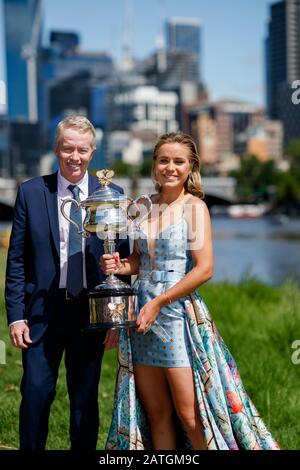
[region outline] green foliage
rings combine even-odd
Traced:
[[[112,168],[115,172],[115,175],[120,176],[125,176],[133,178],[142,177],[147,177],[147,178],[151,177],[152,161],[152,157],[146,157],[143,161],[141,165],[133,165],[126,163],[122,161],[115,161]]]
[[[284,174],[282,176],[278,182],[277,187],[277,193],[279,202],[288,203],[299,203],[300,197],[300,139],[294,139],[289,142],[286,148],[285,152],[286,156],[290,163],[290,170]]]
[[[288,280],[280,287],[270,287],[254,279],[249,279],[238,285],[232,285],[228,283],[208,284],[199,289],[213,315],[219,331],[235,358],[245,387],[250,397],[269,428],[280,444],[283,449],[300,449],[300,397],[297,384],[299,380],[300,366],[292,363],[291,358],[293,351],[292,344],[296,339],[300,339],[300,288],[292,281]]]
[[[288,144],[286,148],[285,153],[289,160],[291,165],[291,169],[294,170],[300,170],[300,139],[292,139]]]
[[[151,177],[152,163],[152,157],[148,157],[144,159],[141,168],[140,173],[142,177],[147,177],[147,178]]]
[[[120,160],[121,161],[115,161],[113,165],[113,171],[114,169],[116,175],[119,176],[127,176],[132,178],[141,176],[142,177],[147,177],[147,178],[151,177],[152,161],[152,157],[145,157],[141,165],[132,165],[124,162]]]
[[[277,184],[277,192],[276,190],[278,201],[286,203],[297,203],[300,198],[300,175],[293,171],[289,171],[282,174]]]
[[[246,155],[241,158],[241,166],[239,170],[235,170],[230,174],[237,179],[237,188],[238,194],[242,200],[249,202],[257,200],[260,197],[266,197],[268,193],[268,187],[275,184],[278,178],[278,172],[275,167],[274,161],[270,160],[265,162],[260,161],[255,155]]]
[[[112,166],[112,168],[114,171],[116,176],[119,177],[123,177],[121,176],[128,177],[132,175],[133,168],[133,165],[127,163],[122,161],[123,160],[118,160],[120,161],[115,161]]]

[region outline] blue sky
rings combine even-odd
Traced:
[[[132,3],[132,47],[134,56],[141,59],[154,51],[156,38],[159,30],[160,3],[165,17],[191,17],[199,19],[202,25],[202,74],[212,98],[229,97],[244,99],[257,104],[264,105],[264,86],[263,41],[266,35],[269,6],[275,0],[126,0]],[[44,44],[48,41],[50,29],[74,31],[80,32],[82,48],[88,50],[103,50],[111,52],[115,58],[120,58],[125,26],[125,0],[44,0]],[[0,2],[0,80],[5,80],[3,45],[2,0]]]

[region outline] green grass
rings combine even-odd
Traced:
[[[292,365],[291,356],[293,352],[291,346],[293,341],[300,338],[300,290],[294,282],[288,281],[280,287],[270,287],[250,278],[237,285],[227,283],[211,284],[201,287],[200,292],[210,309],[221,334],[236,359],[246,390],[254,402],[264,420],[283,449],[300,449],[300,398],[299,387],[300,365]],[[18,447],[18,410],[20,398],[19,387],[22,372],[20,351],[11,347],[7,333],[3,295],[0,295],[0,339],[6,343],[6,364],[0,365],[0,449],[13,449]],[[49,428],[48,449],[69,449],[68,429],[69,409],[63,364],[59,376],[56,399],[52,407]],[[115,351],[108,351],[104,357],[99,393],[101,423],[98,448],[103,449],[109,424],[115,383],[116,357]],[[0,254],[0,292],[3,293],[5,261],[6,254],[3,250]]]

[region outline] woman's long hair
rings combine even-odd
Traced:
[[[185,146],[189,151],[189,159],[191,166],[191,171],[184,185],[185,190],[189,193],[201,199],[205,198],[204,197],[204,192],[202,187],[200,171],[200,158],[197,150],[197,146],[191,136],[182,132],[174,132],[170,133],[167,133],[160,136],[154,148],[153,154],[152,173],[152,178],[155,184],[155,188],[159,193],[161,190],[160,184],[156,181],[155,176],[155,165],[159,148],[163,145],[169,143],[177,143]]]

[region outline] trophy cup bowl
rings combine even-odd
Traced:
[[[70,198],[64,200],[61,206],[61,212],[66,219],[76,227],[78,233],[86,238],[93,234],[104,240],[104,253],[112,254],[115,250],[115,237],[120,236],[126,239],[133,225],[137,230],[140,224],[148,215],[151,210],[152,204],[151,199],[146,195],[141,196],[135,201],[109,187],[111,181],[114,174],[113,170],[101,170],[96,173],[101,187],[84,201],[78,202],[74,199]],[[89,301],[89,323],[85,326],[84,331],[89,332],[95,332],[110,329],[131,328],[135,327],[138,314],[138,305],[137,292],[129,285],[118,278],[114,274],[110,274],[103,282],[87,293]],[[83,230],[65,213],[65,206],[69,203],[75,204],[79,210],[85,208],[86,214],[83,224]]]

